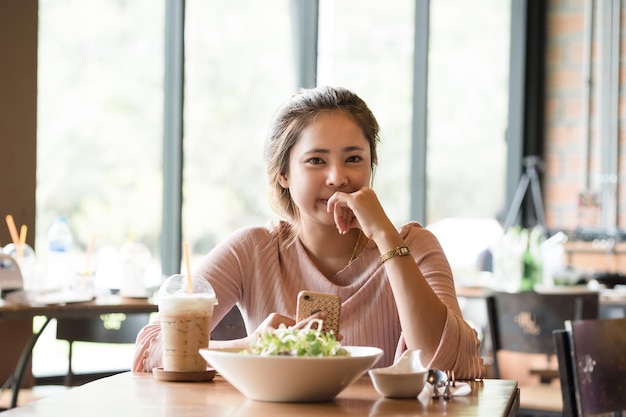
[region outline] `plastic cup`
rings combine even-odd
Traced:
[[[146,272],[150,264],[151,258],[150,250],[143,244],[139,242],[128,242],[121,248],[122,274],[123,275],[120,291],[121,296],[136,297],[147,296],[147,291],[145,282],[146,276]]]
[[[12,243],[10,243],[4,247],[1,251],[15,259],[20,269],[23,281],[23,286],[25,290],[34,291],[38,291],[40,286],[37,274],[36,265],[36,256],[32,247],[25,243],[21,244],[21,256],[18,253],[18,246]]]
[[[192,284],[193,292],[189,293],[186,275],[178,274],[170,277],[163,283],[157,295],[157,301],[161,326],[161,333],[163,349],[163,370],[170,372],[197,372],[206,370],[207,364],[199,352],[199,348],[208,348],[214,305],[218,303],[213,289],[206,279],[198,276],[192,276]]]

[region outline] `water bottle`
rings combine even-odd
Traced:
[[[530,230],[524,229],[525,251],[522,258],[523,268],[521,291],[533,291],[535,284],[541,284],[543,280],[542,273],[542,264],[540,248],[540,244],[542,240],[542,229],[537,226]]]
[[[73,283],[75,274],[71,259],[71,250],[73,243],[73,234],[65,217],[58,217],[51,226],[48,232],[48,246],[49,250],[48,259],[48,284],[53,287],[61,289],[65,291],[69,291]]]

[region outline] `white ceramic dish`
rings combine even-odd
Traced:
[[[379,359],[383,353],[381,349],[374,347],[345,346],[351,356],[323,357],[261,356],[239,353],[242,349],[200,349],[200,354],[221,375],[247,397],[254,400],[276,402],[316,402],[329,401],[368,371]]]
[[[412,373],[395,373],[380,371],[377,369],[371,369],[370,374],[374,387],[378,393],[387,398],[416,398],[420,393],[423,390],[427,375],[427,371]]]
[[[423,389],[425,384],[428,372],[422,365],[420,356],[421,350],[406,350],[394,365],[387,367],[368,370],[375,389],[381,395],[388,398],[414,398],[418,396]]]

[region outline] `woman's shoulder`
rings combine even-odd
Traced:
[[[234,231],[226,241],[228,245],[237,245],[246,244],[251,245],[258,249],[263,244],[267,245],[273,243],[279,243],[284,237],[287,226],[286,222],[280,221],[270,221],[263,225],[256,225],[244,226]]]
[[[407,223],[403,225],[398,229],[401,236],[406,242],[419,241],[421,246],[428,244],[434,245],[435,247],[439,247],[440,243],[435,235],[427,228],[422,225],[419,222],[413,221]]]
[[[398,230],[401,237],[405,239],[413,236],[426,235],[432,235],[432,233],[420,223],[416,221],[411,221],[404,224],[399,227]]]

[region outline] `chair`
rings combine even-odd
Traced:
[[[150,321],[150,314],[146,313],[134,314],[126,314],[116,313],[114,314],[107,314],[92,318],[65,318],[57,319],[57,339],[69,341],[69,349],[68,371],[64,379],[64,385],[71,386],[75,385],[77,376],[72,369],[73,345],[76,341],[103,343],[135,343],[138,332]],[[214,340],[227,340],[241,338],[247,335],[239,309],[235,306],[220,322],[212,332],[210,337]],[[81,376],[81,383],[98,377],[113,374],[125,370],[113,370],[102,375],[98,374],[90,374]]]
[[[73,344],[78,341],[100,343],[126,343],[131,344],[135,343],[138,331],[150,322],[150,313],[125,314],[123,313],[113,313],[111,314],[103,314],[98,317],[74,318],[61,318],[57,319],[57,339],[66,340],[69,344],[68,371],[64,379],[64,385],[71,386],[75,385],[76,373],[75,375],[72,368],[73,350]],[[96,374],[88,374],[86,380],[91,380],[104,375]],[[129,369],[122,369],[106,373],[105,375],[110,375],[115,373],[124,371]],[[85,379],[83,375],[81,379]]]
[[[556,329],[562,329],[565,320],[593,319],[598,317],[599,297],[598,292],[570,293],[538,293],[530,291],[517,293],[495,292],[486,298],[488,320],[493,352],[494,377],[500,378],[500,364],[497,358],[497,351],[504,350],[525,353],[546,354],[547,359],[555,354],[552,332]]]
[[[238,307],[234,306],[221,320],[211,333],[211,340],[230,340],[242,338],[248,335],[247,334],[244,322],[240,311]]]
[[[555,348],[558,360],[558,367],[563,405],[563,416],[572,417],[577,416],[575,397],[575,388],[573,383],[574,379],[572,372],[573,370],[571,365],[569,333],[564,329],[558,329],[553,331],[553,336]]]
[[[570,319],[597,318],[599,305],[599,294],[595,292],[569,293],[538,293],[530,291],[517,293],[495,292],[486,298],[490,337],[493,353],[493,371],[496,378],[501,378],[502,365],[498,358],[500,350],[528,354],[541,354],[546,356],[546,366],[539,384],[520,383],[520,415],[544,416],[551,415],[561,415],[563,407],[560,387],[550,384],[552,378],[558,381],[558,370],[548,368],[551,359],[556,357],[553,336],[554,329],[562,329],[565,321]]]
[[[554,341],[559,359],[559,370],[565,411],[566,407],[572,416],[584,417],[598,414],[616,416],[621,416],[626,409],[626,361],[626,317],[615,319],[605,319],[566,321],[564,331],[554,332]]]

